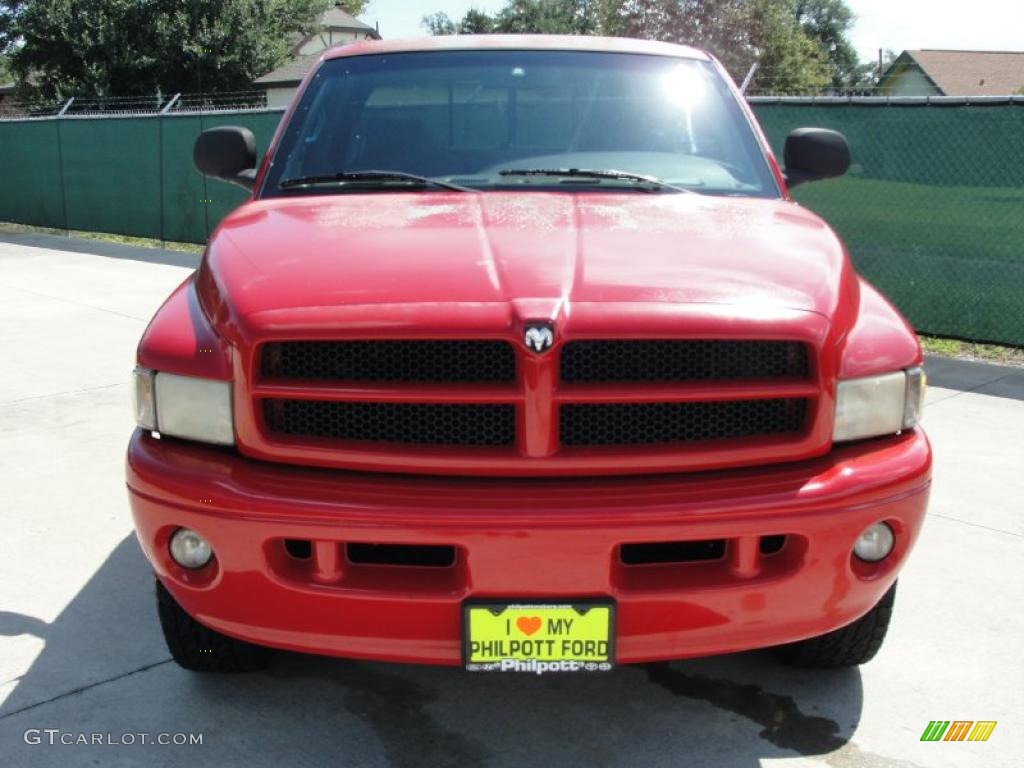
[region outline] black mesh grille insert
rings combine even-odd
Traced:
[[[625,565],[644,565],[704,561],[721,559],[725,553],[725,539],[712,540],[642,543],[623,544],[620,549],[620,558]]]
[[[798,342],[771,341],[656,340],[581,340],[567,343],[561,353],[561,379],[567,382],[665,382],[703,380],[725,380],[771,378],[807,378],[809,374],[807,346]]]
[[[506,446],[515,442],[515,409],[513,405],[495,404],[430,404],[312,401],[288,399],[268,399],[263,401],[264,420],[272,432],[289,435],[328,438],[343,440],[432,445]]]
[[[414,545],[349,543],[346,548],[347,557],[352,563],[359,564],[446,567],[453,565],[456,559],[455,546],[441,545]]]
[[[512,382],[515,378],[515,354],[511,345],[503,341],[477,340],[356,340],[352,341],[304,341],[272,342],[263,346],[261,372],[264,377],[281,378],[358,381],[423,382]]]
[[[604,404],[568,404],[561,407],[560,433],[562,444],[572,446],[628,445],[690,442],[799,432],[803,428],[807,406],[806,399],[766,399],[758,400],[711,402]]]

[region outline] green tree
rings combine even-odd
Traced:
[[[754,6],[762,6],[764,2],[743,0],[629,0],[626,5],[626,31],[629,36],[646,38],[691,45],[710,50],[734,77],[742,78],[757,56],[754,40],[763,36],[757,26],[759,22]]]
[[[103,0],[25,0],[9,29],[21,43],[13,49],[12,64],[19,77],[19,88],[23,96],[56,100],[72,95],[148,95],[156,93],[239,90],[250,87],[252,80],[286,60],[294,36],[315,31],[319,17],[331,4],[324,0]]]
[[[752,84],[752,88],[784,94],[802,94],[815,93],[830,83],[832,75],[827,52],[820,42],[809,36],[797,21],[794,3],[785,1],[760,0],[754,3],[754,31],[751,40],[759,65]],[[733,72],[734,77],[742,77],[741,72]]]
[[[475,8],[470,8],[459,22],[455,22],[445,12],[438,12],[423,17],[421,24],[430,31],[432,35],[439,36],[461,34],[486,34],[494,31],[495,23],[493,18],[485,12]]]
[[[369,0],[344,0],[337,3],[341,8],[353,16],[357,16],[363,13],[369,3]]]
[[[493,16],[472,7],[460,21],[455,21],[442,11],[424,17],[421,24],[434,35],[495,33],[514,34],[558,34],[609,35],[618,34],[621,30],[620,17],[623,0],[508,0],[506,6]]]
[[[495,30],[504,33],[532,33],[594,35],[613,35],[621,32],[620,15],[623,3],[619,0],[510,0],[495,18]]]
[[[24,4],[23,0],[0,0],[0,56],[6,56],[12,49],[16,40],[14,28],[17,18]]]
[[[758,68],[752,88],[790,93],[812,93],[829,83],[828,61],[822,46],[808,35],[798,22],[795,0],[626,0],[624,11],[626,33],[631,36],[649,38],[697,46],[713,53],[738,83],[742,80],[756,61]]]
[[[547,33],[619,35],[694,45],[712,51],[737,81],[741,80],[755,61],[760,65],[754,84],[759,89],[790,93],[810,93],[834,83],[846,82],[855,76],[848,56],[853,50],[846,37],[852,17],[843,0],[507,0],[505,7],[491,17],[488,31],[508,33]],[[423,25],[435,34],[456,34],[470,32],[466,21],[454,22],[445,13],[424,17]]]
[[[453,20],[445,12],[437,12],[424,16],[421,21],[421,25],[429,31],[433,36],[442,36],[458,34],[459,28]]]
[[[855,18],[851,10],[844,0],[798,0],[795,9],[797,19],[806,34],[820,45],[827,54],[832,83],[835,87],[847,87],[863,84],[866,75],[870,75],[871,63],[861,63],[849,37]]]
[[[470,8],[466,13],[459,25],[459,34],[487,34],[494,31],[494,23],[491,17],[487,13],[475,8]]]

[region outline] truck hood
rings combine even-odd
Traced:
[[[236,326],[237,331],[286,327],[296,314],[360,307],[371,315],[393,305],[519,306],[519,314],[566,315],[574,304],[613,303],[626,304],[726,305],[749,312],[810,312],[831,318],[845,284],[856,283],[839,240],[819,218],[789,201],[701,196],[696,194],[497,192],[476,195],[443,191],[276,198],[246,203],[225,219],[212,238],[200,274],[200,292],[215,322]]]

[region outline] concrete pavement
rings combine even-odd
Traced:
[[[281,654],[266,674],[220,677],[191,675],[169,661],[155,618],[150,573],[134,539],[123,484],[123,450],[132,425],[127,382],[137,340],[156,307],[196,262],[191,255],[42,236],[0,235],[0,537],[0,766],[157,765],[418,766],[833,766],[1011,766],[1024,754],[1024,714],[1020,701],[1024,538],[1024,370],[929,360],[931,385],[925,423],[937,451],[930,521],[901,580],[891,635],[878,658],[858,671],[802,672],[781,667],[765,652],[618,670],[604,676],[480,677],[449,669],[421,668]],[[49,745],[44,729],[90,734],[202,734],[202,745]],[[920,743],[923,728],[933,719],[997,720],[999,724],[986,743]],[[27,729],[40,729],[41,744],[25,743]]]

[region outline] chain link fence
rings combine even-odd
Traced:
[[[810,125],[836,129],[848,136],[854,163],[845,178],[796,187],[793,197],[825,218],[842,237],[859,272],[880,288],[920,332],[1024,346],[1024,98],[936,99],[751,99],[755,111],[780,159],[785,137],[795,126]]]
[[[750,100],[779,158],[786,135],[796,127],[812,125],[837,129],[849,137],[854,164],[845,178],[798,186],[793,196],[827,220],[845,240],[858,271],[879,287],[923,333],[1024,346],[1024,96],[992,99],[784,98],[755,97]],[[246,197],[242,189],[200,176],[192,166],[192,145],[199,132],[214,125],[239,124],[252,128],[263,153],[280,118],[280,110],[252,109],[226,111],[217,108],[245,95],[197,95],[142,104],[108,100],[102,105],[83,103],[78,110],[49,105],[51,112],[0,120],[0,221],[202,243],[223,216]]]
[[[30,101],[6,99],[0,102],[0,119],[17,119],[65,116],[113,116],[169,114],[257,109],[264,109],[267,105],[266,90],[227,92],[118,97],[107,96],[97,97],[73,97],[59,101]]]
[[[257,109],[235,111],[188,109],[200,100],[191,98],[180,111],[172,107],[155,113],[75,113],[69,109],[57,117],[25,116],[0,122],[0,221],[70,230],[103,232],[179,242],[204,243],[219,221],[246,198],[242,188],[202,176],[193,167],[192,152],[195,139],[206,128],[222,125],[245,125],[255,133],[259,153],[264,153],[281,117],[281,110]]]

